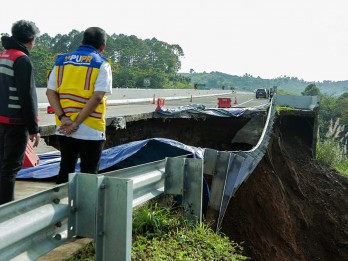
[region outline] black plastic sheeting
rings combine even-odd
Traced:
[[[186,117],[186,115],[207,115],[219,117],[239,117],[248,112],[262,110],[270,106],[269,102],[266,103],[258,106],[250,107],[242,107],[220,108],[208,108],[204,105],[198,104],[191,104],[174,108],[170,108],[162,107],[157,110],[156,109],[156,113],[162,116]]]

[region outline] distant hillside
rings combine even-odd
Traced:
[[[340,81],[336,82],[332,81],[314,82],[307,82],[303,80],[296,77],[288,77],[286,76],[273,79],[263,79],[259,77],[253,77],[252,75],[246,74],[243,76],[230,75],[225,73],[218,72],[202,73],[181,73],[179,74],[191,79],[191,85],[194,85],[195,83],[204,84],[208,88],[212,89],[225,87],[225,89],[229,89],[233,87],[239,90],[252,91],[257,88],[270,88],[274,86],[278,86],[278,90],[284,90],[290,93],[296,94],[300,94],[310,83],[315,83],[322,93],[335,96],[339,96],[343,93],[348,91],[348,81]]]

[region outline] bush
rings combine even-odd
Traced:
[[[339,142],[335,141],[333,138],[329,138],[321,142],[319,141],[317,144],[317,150],[316,157],[318,161],[329,167],[334,168],[346,159],[342,148]]]

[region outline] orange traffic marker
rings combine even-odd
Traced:
[[[163,98],[158,98],[157,101],[157,106],[155,110],[157,110],[161,109],[164,105],[164,103],[165,99]]]
[[[218,98],[218,108],[230,108],[231,106],[231,98]]]
[[[39,158],[35,152],[29,140],[28,141],[26,148],[24,160],[22,167],[23,168],[33,167],[38,165],[39,163]]]

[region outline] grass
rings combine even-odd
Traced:
[[[341,162],[334,166],[335,170],[337,171],[344,176],[348,178],[348,159],[342,161]]]
[[[344,133],[345,126],[340,124],[340,118],[337,118],[335,121],[331,119],[330,122],[329,127],[324,139],[320,141],[319,135],[316,150],[316,157],[319,162],[334,169],[342,175],[348,178],[348,160],[347,149],[344,138],[348,136],[348,133]]]
[[[348,158],[345,154],[341,144],[339,142],[332,138],[328,138],[323,141],[318,141],[317,145],[316,158],[321,163],[334,169],[342,175],[346,177],[348,177]]]
[[[288,106],[281,106],[277,105],[276,108],[277,113],[279,114],[280,111],[289,111],[296,110],[295,108]]]
[[[155,203],[149,203],[134,210],[133,214],[132,257],[133,261],[193,261],[202,260],[217,261],[230,260],[236,261],[249,259],[243,253],[243,249],[239,244],[235,243],[223,234],[217,235],[206,223],[201,223],[193,224],[184,219],[180,210],[169,207],[162,207]],[[84,248],[70,260],[83,260],[85,261],[94,260],[94,245],[92,242]]]

